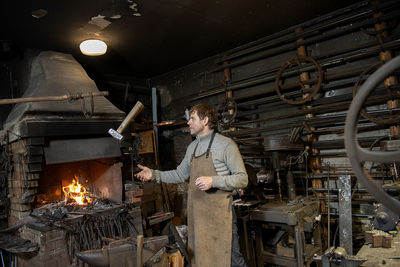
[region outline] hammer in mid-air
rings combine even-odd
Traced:
[[[115,130],[111,128],[109,129],[108,133],[115,138],[121,141],[123,137],[122,133],[132,120],[143,110],[144,106],[140,101],[137,101],[137,102],[118,128],[119,129]]]

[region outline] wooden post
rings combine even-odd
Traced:
[[[137,238],[137,267],[142,267],[143,265],[143,248],[144,236],[142,235],[138,235]]]

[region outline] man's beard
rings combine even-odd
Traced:
[[[193,134],[191,131],[191,135],[195,137],[196,136],[204,130],[204,126],[203,128],[193,129]]]

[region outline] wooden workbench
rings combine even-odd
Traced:
[[[374,248],[371,244],[367,244],[362,247],[357,254],[357,257],[362,258],[368,260],[360,266],[371,267],[381,266],[390,267],[400,266],[400,231],[392,238],[391,248],[386,248],[380,247]]]

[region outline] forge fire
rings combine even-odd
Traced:
[[[63,187],[63,190],[65,198],[64,198],[66,203],[75,203],[81,205],[85,205],[92,202],[92,200],[89,196],[87,191],[85,187],[81,185],[78,181],[78,177],[76,175],[72,181],[72,183],[67,186]]]

